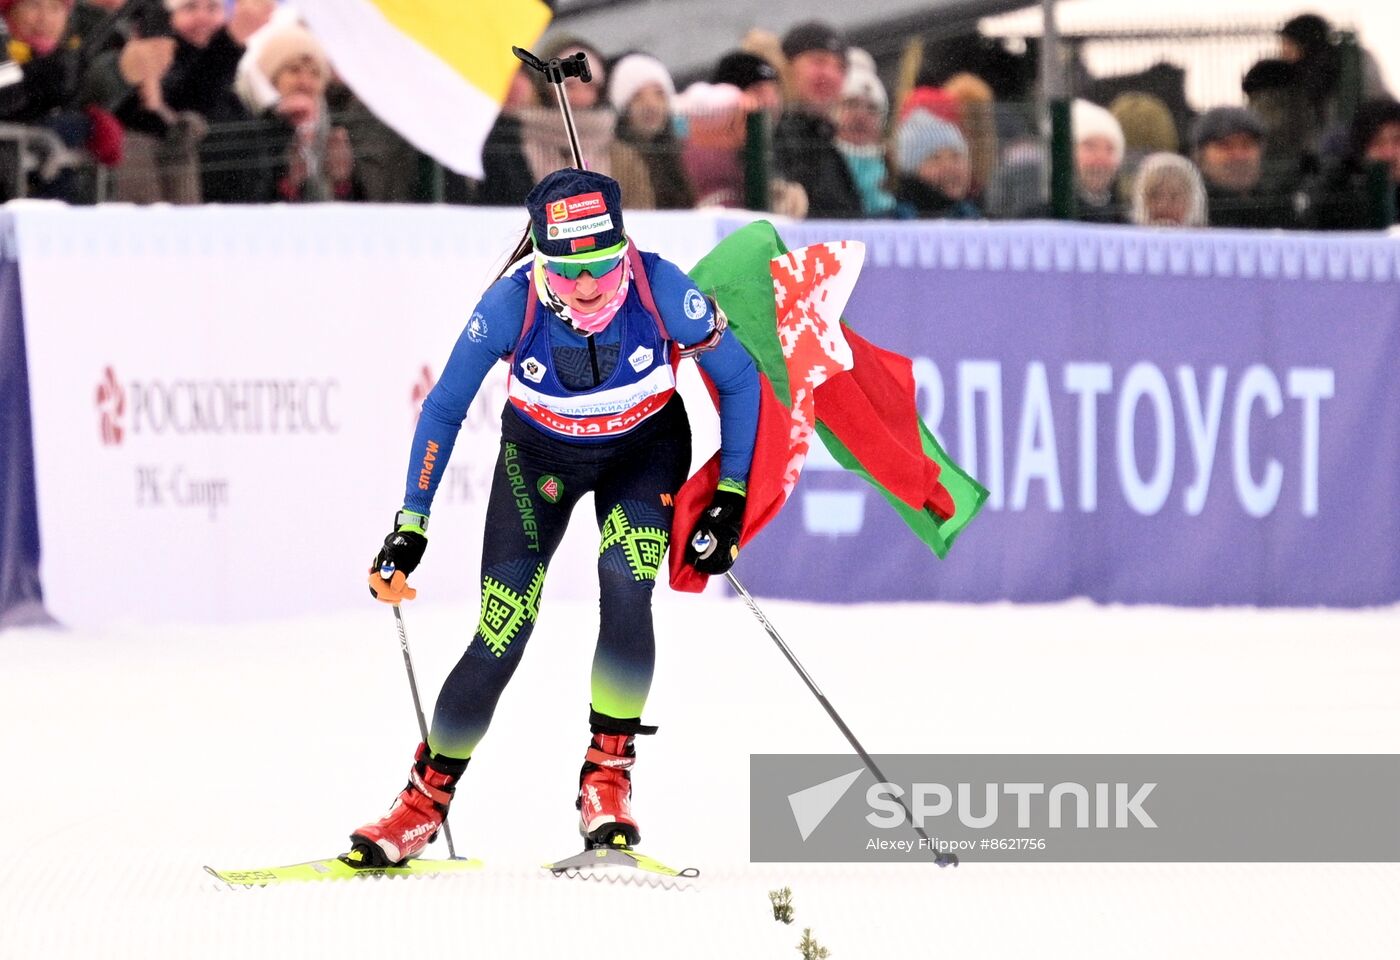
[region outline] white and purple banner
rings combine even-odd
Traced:
[[[780,227],[789,247],[841,238],[866,243],[866,264],[845,316],[869,340],[914,357],[921,411],[948,451],[990,490],[989,503],[940,563],[872,490],[815,449],[788,508],[741,556],[736,573],[757,594],[840,602],[907,599],[1048,601],[1084,595],[1104,602],[1355,606],[1400,600],[1400,240],[1379,235],[1177,232],[1051,225],[810,223]],[[520,233],[518,211],[419,207],[84,209],[29,203],[8,208],[9,267],[0,277],[9,310],[6,343],[25,349],[44,603],[59,621],[78,625],[126,619],[216,621],[311,613],[369,602],[362,577],[401,500],[415,413],[480,294]],[[431,550],[415,580],[427,602],[476,596],[484,499],[494,463],[505,378],[493,374],[472,410],[434,507]],[[688,268],[741,221],[719,213],[628,214],[634,239]],[[591,594],[597,534],[582,512],[564,544],[547,595]],[[715,447],[716,420],[693,372],[684,379],[700,463]],[[4,530],[32,530],[35,510],[7,495]],[[6,536],[5,569],[15,572],[16,543],[30,551],[32,536]],[[27,421],[14,389],[4,399],[6,422]],[[29,458],[19,430],[5,459]]]
[[[1157,232],[1076,226],[807,224],[784,227],[790,247],[838,237],[866,242],[867,264],[845,316],[864,337],[915,359],[922,415],[951,455],[990,490],[989,502],[943,563],[931,556],[874,491],[827,460],[812,462],[785,512],[746,551],[735,571],[755,594],[834,601],[900,600],[1049,601],[1084,595],[1103,602],[1359,606],[1400,600],[1400,240],[1384,236]]]

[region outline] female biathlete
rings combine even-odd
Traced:
[[[600,625],[591,678],[590,742],[584,756],[576,801],[585,845],[639,842],[641,833],[629,807],[636,735],[656,732],[640,721],[653,674],[655,647],[650,600],[671,533],[672,499],[687,477],[691,456],[690,428],[675,378],[681,358],[694,355],[717,392],[721,429],[721,482],[693,531],[685,531],[686,560],[703,573],[724,573],[736,558],[759,409],[759,380],[753,362],[734,336],[725,336],[724,317],[681,269],[661,257],[637,250],[626,237],[618,183],[597,173],[567,168],[546,176],[526,199],[535,251],[532,260],[488,288],[457,341],[440,380],[425,400],[413,440],[404,504],[369,573],[370,589],[377,599],[394,605],[416,595],[406,580],[424,556],[431,502],[466,413],[487,371],[500,359],[510,364],[500,450],[488,503],[481,573],[481,613],[475,634],[439,694],[427,743],[419,744],[408,782],[385,817],[354,830],[350,857],[371,867],[401,863],[420,854],[442,826],[459,780],[489,724],[498,699],[516,669],[536,620],[547,568],[578,498],[592,491],[601,537],[598,559]]]

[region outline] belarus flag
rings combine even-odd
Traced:
[[[762,400],[740,544],[749,542],[781,509],[795,487],[815,433],[837,461],[875,487],[921,540],[941,559],[980,509],[988,492],[948,457],[918,416],[911,360],[865,341],[840,318],[863,265],[864,245],[851,242],[822,243],[788,252],[771,223],[757,221],[728,236],[689,273],[702,290],[712,295],[729,318],[729,334],[738,338],[759,368]],[[674,530],[689,531],[712,496],[719,478],[718,453],[685,484],[675,499]],[[708,578],[683,562],[684,549],[672,549],[670,561],[671,587],[684,591],[702,591]]]
[[[482,178],[481,150],[519,63],[511,46],[531,47],[552,19],[549,7],[539,0],[300,0],[296,3],[316,37],[324,44],[337,72],[374,114],[415,146],[449,168],[468,177]]]

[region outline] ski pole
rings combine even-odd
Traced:
[[[428,740],[428,730],[418,690],[403,618],[398,604],[394,604],[393,609],[399,641],[403,657],[420,734],[424,745]],[[450,859],[457,859],[450,829],[444,813],[443,832],[447,845]],[[395,569],[393,564],[385,562],[380,569],[380,576],[386,580],[391,578]]]
[[[523,48],[512,46],[512,52],[524,64],[542,74],[547,83],[553,85],[557,103],[562,113],[571,151],[574,166],[581,170],[586,169],[571,108],[563,89],[566,78],[575,77],[585,84],[591,82],[591,73],[586,54],[581,51],[567,58],[555,58],[545,61]]]
[[[563,90],[564,80],[568,77],[577,77],[583,82],[591,82],[591,71],[588,65],[586,53],[580,52],[568,58],[545,61],[526,50],[512,46],[513,54],[528,67],[543,74],[546,82],[553,85],[557,103],[560,109],[569,141],[573,166],[581,170],[585,168],[572,111]],[[533,245],[530,229],[527,225],[516,247],[498,273],[495,280],[499,281],[520,259],[530,253]]]
[[[865,765],[879,782],[890,782],[882,772],[797,658],[732,571],[726,571],[725,577],[772,639],[857,753]],[[925,831],[916,823],[912,813],[902,797],[896,798],[909,824],[930,849],[936,849]],[[957,866],[959,861],[955,853],[939,851],[934,861],[939,867]]]

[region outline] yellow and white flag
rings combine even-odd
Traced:
[[[511,46],[532,47],[552,18],[549,7],[541,0],[298,0],[297,5],[316,37],[323,43],[337,72],[374,114],[415,146],[455,172],[474,177],[482,177],[481,151],[518,64]]]

